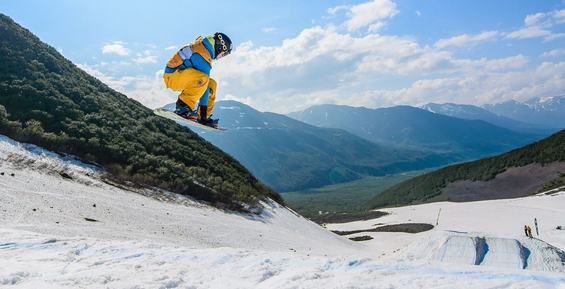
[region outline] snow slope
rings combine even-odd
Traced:
[[[342,231],[364,230],[383,225],[406,223],[428,223],[436,226],[433,230],[417,234],[376,232],[362,232],[347,237],[369,235],[375,239],[362,242],[382,255],[398,258],[398,254],[410,259],[430,262],[434,261],[463,264],[471,264],[501,268],[522,268],[543,271],[565,272],[565,253],[565,230],[556,230],[558,226],[565,227],[565,192],[548,195],[540,195],[522,198],[460,203],[444,202],[385,209],[390,214],[378,219],[341,224],[326,224],[327,229]],[[523,227],[528,223],[535,238],[525,238]],[[536,234],[534,218],[538,221],[539,235]],[[412,244],[412,248],[404,249]]]
[[[404,243],[385,238],[366,243],[355,243],[331,233],[311,222],[276,204],[266,204],[262,215],[249,215],[224,212],[180,196],[151,190],[135,191],[110,185],[100,180],[101,170],[42,150],[36,147],[19,144],[0,136],[0,288],[453,288],[565,288],[565,274],[516,269],[505,269],[429,261],[424,258],[417,258],[419,253],[432,251],[425,247],[430,234],[415,234],[423,249],[413,245],[395,255],[405,260],[378,258],[382,251],[379,246],[399,249]]]
[[[354,253],[362,246],[339,237],[298,215],[273,203],[266,206],[262,215],[227,213],[177,195],[147,190],[138,193],[106,184],[99,179],[101,172],[68,159],[54,158],[54,154],[42,150],[34,146],[22,146],[3,137],[0,141],[0,172],[6,172],[0,179],[0,222],[6,227],[70,237],[78,235],[88,237],[130,240],[146,239],[178,245],[198,247],[229,247],[284,251],[295,250],[307,254],[323,255],[333,252]],[[328,246],[318,247],[319,240],[323,240]],[[64,172],[73,179],[61,177]],[[85,218],[93,219],[99,222],[88,222]],[[163,202],[157,199],[168,200]]]
[[[366,258],[309,256],[284,252],[274,252],[229,248],[189,248],[181,246],[161,245],[145,241],[116,241],[85,238],[56,238],[18,231],[0,230],[4,239],[15,240],[0,245],[1,256],[0,285],[6,288],[458,288],[563,288],[565,281],[563,274],[527,273],[523,270],[519,271],[486,270],[478,266],[465,268],[445,265],[422,266],[408,262],[400,263],[383,263]]]

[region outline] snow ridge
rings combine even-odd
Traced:
[[[8,288],[224,288],[438,288],[556,288],[565,283],[565,276],[561,274],[526,273],[522,270],[492,271],[480,266],[457,266],[439,263],[424,266],[411,262],[387,263],[360,257],[333,257],[297,255],[292,253],[228,248],[193,248],[152,243],[144,241],[117,241],[85,238],[75,238],[55,239],[47,235],[0,229],[0,235],[9,242],[0,243],[0,264],[4,269],[0,273],[0,285],[13,286]]]
[[[435,234],[408,248],[403,254],[403,258],[431,263],[435,262],[484,266],[488,267],[514,269],[529,269],[539,271],[565,272],[565,252],[536,238],[504,238],[476,233],[468,233],[443,231]]]

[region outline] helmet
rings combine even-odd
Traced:
[[[218,32],[216,32],[213,36],[213,37],[215,41],[215,47],[214,47],[216,59],[218,59],[231,53],[232,47],[232,42],[228,36],[222,33]]]

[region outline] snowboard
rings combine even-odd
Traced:
[[[155,115],[157,115],[174,121],[182,125],[204,130],[217,132],[221,131],[225,131],[227,129],[219,127],[217,128],[203,125],[197,122],[186,119],[178,115],[171,111],[163,109],[164,108],[158,108],[153,111]]]

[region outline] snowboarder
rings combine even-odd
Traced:
[[[536,231],[536,235],[539,236],[539,232],[537,218],[534,218],[535,229]]]
[[[215,80],[210,77],[210,71],[212,67],[212,60],[217,60],[231,53],[232,47],[232,42],[228,36],[219,32],[217,32],[212,35],[205,37],[199,37],[190,44],[185,46],[180,49],[171,57],[167,63],[163,77],[166,87],[176,91],[181,92],[176,103],[175,113],[184,118],[212,127],[218,127],[218,119],[212,119],[211,116],[215,101],[217,84]],[[196,104],[199,105],[197,110]]]
[[[526,225],[525,224],[524,229],[525,234],[528,238],[529,235],[528,234],[528,226]]]

